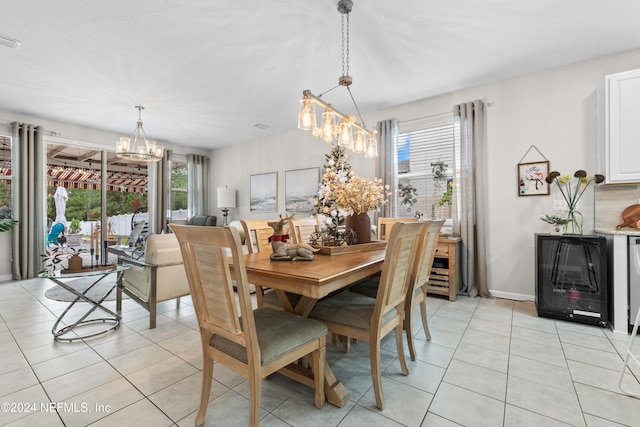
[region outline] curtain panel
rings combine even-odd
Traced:
[[[12,209],[13,218],[19,221],[12,234],[12,275],[15,280],[22,280],[36,277],[42,266],[40,254],[45,253],[45,246],[47,219],[46,209],[45,166],[46,148],[43,141],[43,132],[42,127],[30,124],[13,122],[11,126],[12,132],[12,146],[14,171],[12,175],[14,179]]]
[[[169,232],[168,223],[169,212],[168,211],[171,176],[171,170],[170,165],[172,153],[171,150],[165,150],[162,159],[155,163],[155,167],[150,168],[149,185],[149,229],[151,234],[159,234],[163,232]]]
[[[208,214],[209,205],[208,201],[209,157],[195,154],[187,154],[188,183],[187,188],[188,192],[187,199],[187,214],[189,219],[196,215],[204,215]]]
[[[376,129],[378,133],[378,156],[375,165],[375,177],[381,179],[383,184],[389,186],[390,195],[387,199],[386,203],[379,212],[374,213],[373,223],[377,224],[378,217],[392,217],[396,216],[397,186],[396,180],[397,166],[397,160],[395,147],[398,133],[397,119],[389,119],[377,122]]]
[[[454,166],[456,177],[457,206],[454,210],[453,227],[453,232],[461,237],[461,273],[463,285],[462,292],[474,297],[479,295],[483,297],[491,297],[487,284],[485,217],[486,184],[484,181],[486,176],[485,141],[485,123],[484,104],[480,99],[475,101],[453,106],[455,151]]]

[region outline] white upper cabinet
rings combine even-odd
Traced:
[[[601,173],[605,175],[605,183],[640,183],[640,69],[605,76],[605,82],[603,106],[604,124],[601,135],[599,159]]]

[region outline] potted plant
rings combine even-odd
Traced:
[[[82,241],[82,236],[80,222],[77,218],[73,218],[69,225],[69,232],[67,236],[67,243],[70,245],[81,245]]]
[[[565,225],[570,221],[567,218],[563,218],[556,215],[550,215],[548,214],[543,217],[539,218],[550,225],[550,234],[558,235],[562,235],[564,230]]]

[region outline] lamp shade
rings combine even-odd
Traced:
[[[225,188],[219,187],[221,188],[217,188],[217,208],[236,208],[236,190],[232,188],[224,187]]]

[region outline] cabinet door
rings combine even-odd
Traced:
[[[638,121],[640,117],[640,69],[606,76],[605,83],[605,153],[605,175],[607,183],[640,183],[640,134],[638,130]]]

